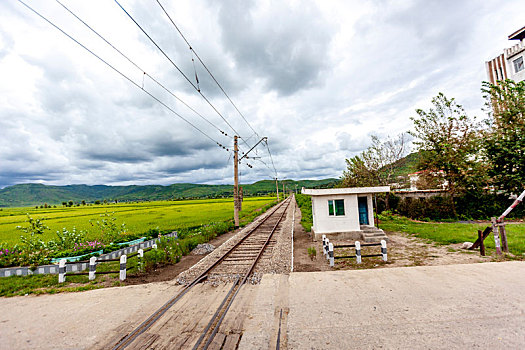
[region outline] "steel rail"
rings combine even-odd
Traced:
[[[211,334],[203,348],[204,350],[208,349],[209,346],[213,340],[218,331],[221,324],[234,301],[241,288],[246,282],[250,275],[253,271],[258,262],[268,245],[273,235],[277,229],[288,209],[291,200],[288,200],[287,206],[272,229],[266,240],[260,250],[257,256],[245,275],[242,281],[238,286],[234,293],[230,299],[230,294],[233,292],[234,288],[230,291],[221,304],[221,305],[210,321],[208,325],[196,344],[194,346],[194,350],[198,349],[199,346],[211,326],[215,321],[220,309],[226,300],[229,298],[228,304],[225,309],[220,318],[216,324]],[[237,282],[234,284],[237,285]]]
[[[131,344],[134,340],[148,329],[168,310],[194,286],[208,277],[208,273],[218,265],[234,250],[241,244],[257,229],[271,217],[278,210],[284,205],[285,200],[278,205],[262,220],[254,227],[238,242],[224,254],[214,263],[197,277],[192,282],[186,286],[167,302],[157,310],[126,336],[119,341],[111,350],[119,350],[124,349]]]

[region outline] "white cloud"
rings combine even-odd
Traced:
[[[411,127],[410,117],[416,108],[428,108],[432,97],[440,91],[464,104],[470,114],[482,115],[481,81],[485,79],[484,63],[509,45],[505,36],[523,26],[521,15],[525,10],[525,4],[518,0],[505,2],[409,1],[279,1],[180,1],[163,4],[191,44],[260,136],[268,136],[274,161],[280,177],[300,178],[340,177],[345,165],[345,160],[369,146],[371,134],[395,136]],[[232,168],[229,154],[17,2],[1,2],[0,10],[0,187],[22,182],[109,184],[165,184],[179,182],[231,183]],[[210,121],[205,121],[177,101],[70,15],[53,0],[30,4],[136,83],[151,92],[178,113],[214,139],[231,149],[233,143],[208,122],[230,135],[235,132],[194,90],[181,74],[154,46],[116,4],[105,1],[76,2],[63,0],[65,4],[145,70]],[[196,84],[191,52],[158,6],[130,0],[121,2],[189,79]],[[195,62],[201,91],[250,145],[256,141],[251,130],[201,66]],[[249,161],[253,169],[242,166],[242,181],[250,182],[273,177],[273,168],[268,153],[261,147],[256,154],[262,158]]]

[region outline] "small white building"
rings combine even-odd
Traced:
[[[375,242],[386,237],[383,231],[375,227],[374,223],[373,194],[389,192],[390,186],[382,186],[380,187],[366,187],[346,188],[324,189],[302,189],[301,194],[311,195],[312,203],[312,208],[313,224],[312,231],[316,239],[320,239],[323,234],[332,239],[355,240],[363,240],[366,242]]]

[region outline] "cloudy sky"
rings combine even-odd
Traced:
[[[122,56],[54,0],[24,1],[121,73],[115,71],[16,0],[0,1],[0,187],[31,182],[59,185],[70,184],[168,184],[177,182],[232,183],[233,164],[231,153],[217,146],[216,141],[231,150],[235,133],[243,137],[239,147],[245,151],[266,135],[278,177],[293,179],[340,177],[346,160],[370,145],[370,135],[393,136],[410,129],[415,108],[429,108],[431,98],[441,92],[457,99],[471,114],[483,117],[480,83],[486,79],[484,62],[511,45],[506,36],[523,26],[524,0],[434,1],[334,1],[179,1],[158,0],[248,122],[247,124],[198,61],[156,1],[118,1],[170,59],[165,56],[114,1],[59,1],[132,61]],[[241,182],[251,182],[274,177],[274,169],[266,147],[259,146],[253,155],[259,157],[241,165]],[[199,87],[209,104],[194,88],[198,75]]]

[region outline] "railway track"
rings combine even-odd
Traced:
[[[193,346],[193,350],[202,349],[207,349],[212,345],[217,349],[217,342],[213,342],[226,315],[232,304],[242,287],[253,274],[259,262],[270,257],[272,252],[267,249],[275,244],[274,235],[286,214],[291,202],[292,196],[278,205],[263,219],[253,227],[236,243],[181,290],[137,327],[119,340],[116,344],[112,345],[113,350],[129,348],[155,348],[151,337],[143,336],[145,332],[162,319],[165,313],[188,293],[198,284],[206,280],[212,281],[216,280],[233,279],[233,284],[222,300],[211,318]],[[145,340],[150,342],[147,344],[138,344]]]

